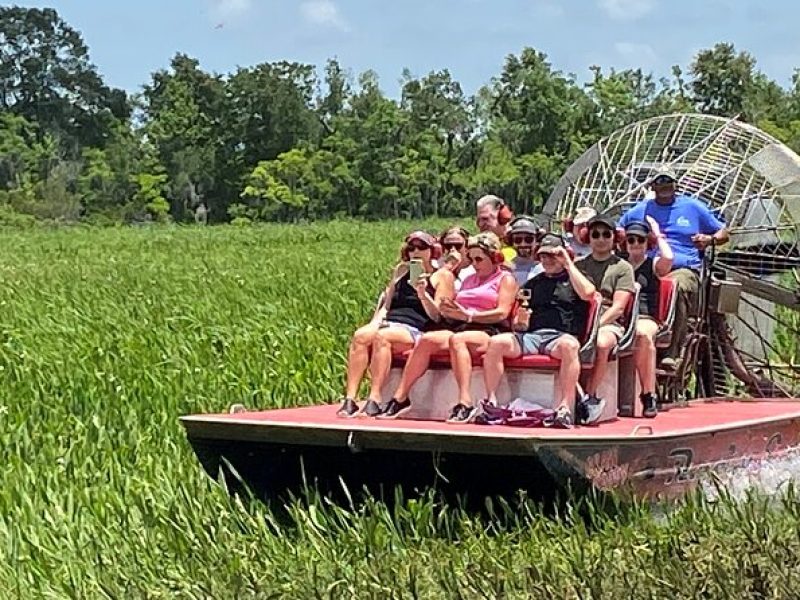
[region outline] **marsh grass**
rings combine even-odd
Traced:
[[[546,512],[529,501],[494,499],[481,514],[442,503],[432,495],[348,506],[334,505],[311,492],[276,514],[263,504],[230,495],[203,473],[176,418],[182,414],[223,410],[234,401],[261,408],[329,402],[340,394],[345,351],[350,331],[367,317],[408,225],[403,223],[371,224],[336,223],[301,227],[92,229],[4,233],[0,272],[0,478],[0,587],[6,597],[55,598],[606,598],[793,597],[798,587],[798,499],[790,489],[776,505],[758,497],[709,503],[698,497],[656,519],[647,506],[604,507],[580,500]]]

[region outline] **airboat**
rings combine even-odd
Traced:
[[[402,420],[340,419],[333,405],[184,416],[181,420],[202,466],[213,478],[223,477],[231,490],[247,488],[265,500],[312,485],[328,494],[348,494],[365,489],[381,495],[397,486],[481,495],[512,494],[520,490],[536,496],[548,496],[560,489],[611,491],[654,499],[679,497],[705,481],[743,469],[749,470],[800,451],[800,272],[800,158],[778,140],[739,120],[696,114],[677,114],[652,118],[626,126],[596,143],[568,168],[545,203],[542,216],[555,229],[581,205],[617,215],[645,195],[657,169],[669,165],[678,175],[678,190],[702,198],[724,217],[732,238],[727,245],[707,251],[701,279],[701,296],[676,370],[657,372],[661,410],[655,420],[636,416],[637,379],[629,353],[632,335],[622,339],[599,393],[610,402],[599,425],[568,430],[443,423],[454,386],[446,356],[437,361],[411,392],[417,408]],[[550,406],[558,391],[557,361],[537,356],[511,361],[499,400],[524,397]],[[659,296],[662,327],[657,345],[667,345],[675,291],[666,279]],[[476,357],[473,397],[481,397],[480,359]],[[592,367],[589,341],[582,351],[586,370]],[[404,358],[398,356],[391,375],[398,378]]]

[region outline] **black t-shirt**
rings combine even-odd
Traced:
[[[522,287],[531,290],[531,297],[528,308],[532,311],[528,331],[534,331],[540,329],[554,329],[581,338],[585,332],[589,304],[578,296],[571,283],[567,272],[563,271],[555,276],[549,276],[545,273],[540,273],[525,283]]]
[[[641,288],[639,298],[639,315],[655,316],[657,312],[658,303],[659,281],[653,269],[654,265],[652,257],[648,257],[635,271],[634,278]]]
[[[432,322],[425,310],[415,290],[408,281],[408,276],[404,275],[396,282],[394,290],[394,294],[391,300],[390,308],[384,320],[409,325],[420,330],[425,330]],[[436,292],[429,281],[427,285],[428,291],[431,296]]]

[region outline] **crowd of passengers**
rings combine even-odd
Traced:
[[[478,200],[476,224],[480,232],[473,236],[459,226],[447,229],[437,237],[419,230],[405,237],[399,262],[370,322],[358,329],[352,338],[348,359],[345,397],[337,414],[342,417],[364,416],[390,420],[401,416],[411,408],[410,389],[425,373],[433,356],[447,352],[459,392],[447,422],[466,423],[474,421],[480,410],[470,390],[473,356],[481,356],[487,401],[496,404],[495,394],[504,376],[504,360],[538,353],[558,359],[562,396],[557,399],[552,426],[565,428],[596,423],[603,413],[605,399],[598,397],[598,386],[605,375],[611,353],[624,334],[624,314],[638,283],[640,291],[633,356],[641,386],[642,416],[651,418],[657,415],[655,337],[660,324],[656,321],[660,277],[675,279],[677,302],[670,346],[666,350],[659,366],[669,371],[677,368],[688,323],[697,302],[702,251],[709,245],[726,243],[729,233],[717,214],[698,198],[676,192],[676,176],[670,169],[662,169],[653,177],[650,193],[616,220],[587,207],[580,208],[561,233],[543,230],[533,216],[514,216],[501,198],[486,195]],[[590,301],[597,292],[602,296],[595,362],[582,389],[579,384],[581,340],[586,332]],[[388,402],[381,401],[394,354],[409,353],[399,384]],[[364,402],[357,400],[359,384],[369,368],[371,388]],[[411,282],[408,267],[412,261],[421,265],[421,274]]]

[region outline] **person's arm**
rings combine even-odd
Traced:
[[[632,266],[625,261],[621,261],[617,265],[610,267],[619,270],[615,273],[616,279],[613,286],[614,292],[612,298],[612,304],[602,315],[600,321],[600,325],[604,325],[616,322],[624,313],[628,303],[635,290],[634,274]]]
[[[433,298],[427,290],[427,283],[423,277],[417,285],[416,290],[426,313],[433,321],[439,321],[441,316],[439,308],[443,298],[448,298],[452,299],[454,296],[454,275],[448,268],[442,267],[431,275],[431,284],[435,289]]]
[[[405,263],[399,263],[393,270],[391,279],[384,292],[382,297],[382,301],[377,305],[371,320],[373,323],[383,321],[391,307],[391,301],[393,297],[397,281],[408,273],[408,269]]]
[[[671,247],[666,239],[665,235],[660,231],[660,227],[655,219],[648,215],[646,219],[651,228],[651,231],[657,240],[657,246],[659,254],[653,261],[653,268],[655,275],[659,278],[665,277],[672,269],[674,258],[674,254]]]
[[[585,301],[589,301],[595,293],[596,289],[594,285],[578,268],[565,249],[561,248],[557,256],[559,261],[564,267],[568,274],[571,285],[580,298]]]
[[[516,300],[517,292],[519,288],[518,284],[512,274],[506,273],[502,278],[498,292],[498,300],[496,308],[485,311],[467,311],[468,322],[491,324],[501,321],[509,315]]]
[[[722,245],[728,242],[730,238],[730,234],[724,222],[714,214],[708,206],[698,200],[698,206],[700,221],[700,232],[692,237],[695,246],[702,250],[712,243],[715,245]]]
[[[599,323],[601,326],[617,322],[617,321],[624,313],[627,305],[632,295],[629,291],[618,290],[614,292],[611,306],[602,314]]]
[[[498,322],[504,319],[510,313],[516,298],[518,287],[519,287],[514,277],[510,273],[506,273],[502,278],[498,292],[498,302],[494,309],[483,311],[476,311],[469,309],[465,309],[456,303],[451,306],[445,305],[442,308],[442,312],[447,318],[459,320],[469,323],[482,323],[489,324]]]

